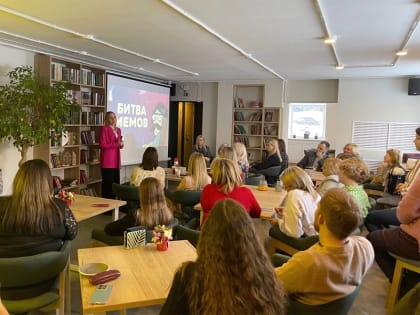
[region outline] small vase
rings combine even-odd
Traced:
[[[160,243],[155,244],[157,245],[157,250],[162,251],[166,251],[168,249],[169,241],[165,240],[167,241],[163,241]]]

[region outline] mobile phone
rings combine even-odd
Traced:
[[[100,285],[97,285],[89,301],[90,304],[106,304],[112,290],[113,285],[102,284],[98,284]]]

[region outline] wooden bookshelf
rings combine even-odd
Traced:
[[[264,85],[235,85],[233,93],[234,97],[233,103],[232,126],[232,142],[242,142],[246,145],[250,162],[262,160],[265,152],[265,143],[271,138],[279,138],[280,130],[281,112],[281,108],[275,107],[266,107],[264,103]]]
[[[68,97],[81,106],[80,112],[69,112],[69,116],[66,122],[66,134],[59,139],[55,137],[48,143],[34,146],[34,158],[44,159],[50,165],[53,176],[60,179],[65,189],[80,193],[101,195],[101,174],[99,162],[99,133],[104,120],[106,100],[105,79],[105,70],[103,69],[63,59],[45,55],[37,54],[34,62],[35,72],[49,84],[61,81],[69,82]]]

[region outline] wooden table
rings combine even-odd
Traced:
[[[132,249],[126,249],[122,246],[115,246],[79,249],[78,258],[79,265],[94,262],[106,262],[110,267],[110,269],[118,269],[121,273],[121,277],[108,283],[114,285],[109,300],[105,305],[93,305],[89,304],[89,299],[96,287],[90,284],[87,277],[80,275],[80,280],[83,314],[120,310],[120,314],[124,314],[126,309],[160,304],[164,303],[169,292],[175,272],[183,262],[190,261],[194,261],[197,257],[195,248],[187,241],[171,241],[167,251],[157,251],[155,243],[147,244],[146,247],[140,247]]]
[[[120,207],[126,204],[126,201],[113,199],[102,198],[98,197],[75,194],[74,199],[70,207],[77,221],[80,222],[108,211],[113,210],[113,219],[118,221],[119,213],[119,207]]]
[[[325,179],[325,175],[320,171],[315,171],[312,169],[305,169],[305,170],[315,184],[317,185]]]

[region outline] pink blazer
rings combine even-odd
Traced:
[[[108,125],[104,125],[101,129],[100,133],[99,144],[101,150],[100,153],[100,162],[101,168],[121,168],[121,158],[119,142],[121,138],[121,129],[117,127],[117,138],[112,128]]]

